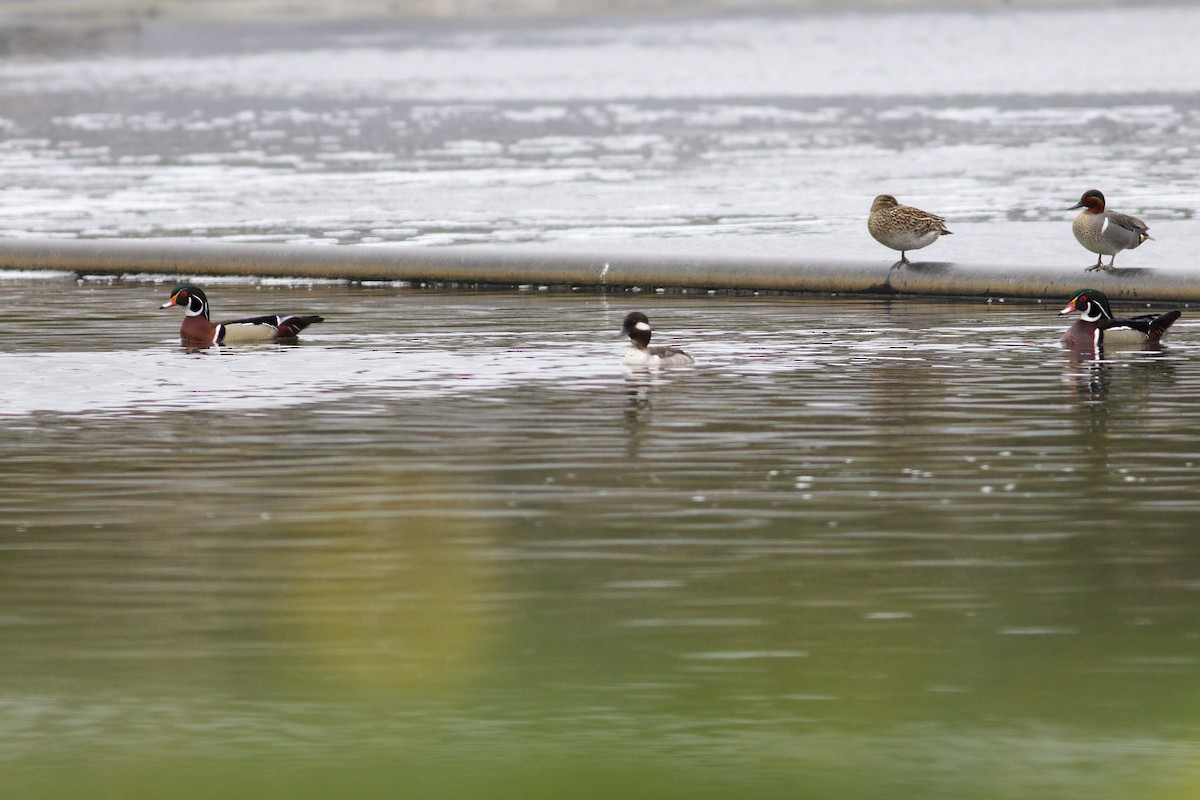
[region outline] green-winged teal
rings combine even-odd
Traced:
[[[1141,220],[1126,214],[1106,210],[1105,196],[1098,190],[1093,189],[1083,193],[1079,203],[1067,210],[1083,208],[1073,221],[1072,230],[1076,239],[1088,250],[1099,255],[1096,264],[1088,267],[1086,271],[1114,268],[1115,255],[1123,250],[1136,248],[1150,238],[1147,225]],[[1105,266],[1102,261],[1102,255],[1111,255],[1110,262]]]
[[[893,267],[911,263],[906,256],[906,251],[920,249],[930,245],[942,235],[950,235],[943,218],[910,206],[901,205],[892,195],[879,195],[873,201],[868,221],[868,229],[873,238],[887,247],[901,252],[901,258]]]
[[[184,307],[185,315],[180,331],[181,339],[186,343],[203,345],[266,342],[295,337],[310,324],[322,322],[321,316],[269,315],[248,318],[219,323],[214,323],[210,320],[208,299],[202,289],[185,283],[172,290],[169,300],[159,308]]]

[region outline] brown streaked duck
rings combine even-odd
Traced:
[[[868,221],[868,229],[873,238],[887,247],[901,252],[901,258],[893,267],[910,264],[905,252],[927,247],[943,235],[951,235],[942,217],[910,206],[902,205],[891,195],[879,195],[873,201]]]
[[[679,349],[666,346],[650,346],[652,331],[647,316],[640,312],[630,312],[624,320],[622,335],[628,336],[632,342],[630,348],[623,359],[623,363],[632,366],[680,366],[694,364],[694,357]]]
[[[1105,196],[1098,190],[1092,189],[1084,193],[1079,202],[1067,210],[1084,209],[1074,219],[1072,229],[1074,236],[1081,245],[1098,256],[1096,264],[1087,267],[1085,271],[1105,269],[1114,269],[1115,255],[1122,250],[1134,249],[1149,239],[1148,226],[1138,218],[1122,213],[1106,210]],[[1102,255],[1111,255],[1110,262],[1105,266],[1102,261]]]
[[[1080,311],[1080,318],[1063,334],[1062,343],[1074,349],[1091,348],[1099,350],[1107,343],[1112,345],[1139,346],[1158,343],[1170,327],[1182,315],[1178,309],[1161,314],[1149,314],[1128,318],[1114,318],[1108,298],[1103,292],[1093,289],[1081,289],[1073,294],[1064,308],[1059,312],[1060,316]]]
[[[179,306],[184,308],[185,316],[180,329],[180,337],[187,344],[199,345],[249,343],[262,343],[294,338],[309,325],[324,321],[321,316],[299,316],[287,314],[266,315],[216,323],[210,320],[210,307],[205,293],[198,287],[188,284],[183,284],[173,289],[167,302],[159,307],[163,309]]]

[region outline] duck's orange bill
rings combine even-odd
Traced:
[[[172,296],[168,301],[159,308],[164,309],[176,306],[177,304],[176,300],[176,296]]]
[[[1076,311],[1075,302],[1071,301],[1068,305],[1059,311],[1059,315],[1063,315],[1075,312]]]

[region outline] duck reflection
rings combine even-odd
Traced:
[[[640,455],[641,436],[644,429],[650,424],[652,413],[651,395],[655,385],[662,381],[661,376],[649,368],[628,368],[625,378],[624,390],[627,400],[624,411],[624,422],[626,430],[629,434],[627,452],[628,457]]]
[[[1065,348],[1063,353],[1067,356],[1068,368],[1064,376],[1065,381],[1076,393],[1089,399],[1105,399],[1113,386],[1114,374],[1125,376],[1130,380],[1119,379],[1117,385],[1128,388],[1133,395],[1148,394],[1162,385],[1164,381],[1172,385],[1175,381],[1175,364],[1161,344],[1148,344],[1137,350],[1117,350],[1110,348]]]
[[[1109,420],[1127,410],[1140,408],[1158,397],[1167,396],[1174,391],[1177,382],[1176,363],[1160,345],[1154,344],[1135,351],[1110,350],[1103,348],[1087,351],[1067,350],[1068,368],[1063,378],[1079,401],[1078,428],[1087,435],[1093,447],[1103,447],[1108,440]]]
[[[1108,440],[1107,436],[1110,408],[1106,401],[1112,385],[1112,362],[1104,360],[1100,353],[1096,353],[1094,358],[1087,358],[1081,363],[1076,359],[1071,359],[1071,367],[1064,378],[1080,401],[1075,427],[1090,444],[1090,448],[1095,451],[1097,447],[1104,449]]]

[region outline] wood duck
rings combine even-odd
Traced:
[[[1115,255],[1124,249],[1134,249],[1150,238],[1147,225],[1141,220],[1126,214],[1106,210],[1105,196],[1097,189],[1084,192],[1079,203],[1067,210],[1083,208],[1073,221],[1072,230],[1075,237],[1084,248],[1099,255],[1096,264],[1087,267],[1085,271],[1105,269],[1114,269]],[[1102,255],[1111,255],[1108,266],[1102,263]]]
[[[296,337],[302,330],[311,324],[322,322],[321,316],[269,315],[247,318],[214,324],[209,317],[210,308],[205,292],[194,285],[183,284],[172,290],[169,300],[159,308],[183,307],[186,313],[180,329],[180,338],[190,344],[223,344],[268,342]]]
[[[1073,348],[1091,348],[1100,349],[1105,343],[1119,345],[1143,345],[1160,341],[1168,329],[1181,315],[1180,311],[1174,310],[1161,314],[1148,314],[1130,318],[1114,319],[1108,299],[1104,293],[1093,289],[1081,289],[1073,294],[1059,314],[1064,315],[1078,311],[1082,316],[1063,334],[1062,343]]]
[[[900,205],[894,197],[889,195],[879,195],[874,199],[868,221],[868,232],[879,242],[887,247],[901,252],[901,258],[892,268],[910,264],[905,251],[920,249],[932,244],[942,235],[951,235],[943,218],[910,206]]]
[[[631,346],[623,360],[624,364],[634,366],[677,366],[694,364],[694,358],[680,349],[664,346],[649,347],[652,331],[647,316],[640,312],[632,312],[625,318],[622,333],[630,338]]]

